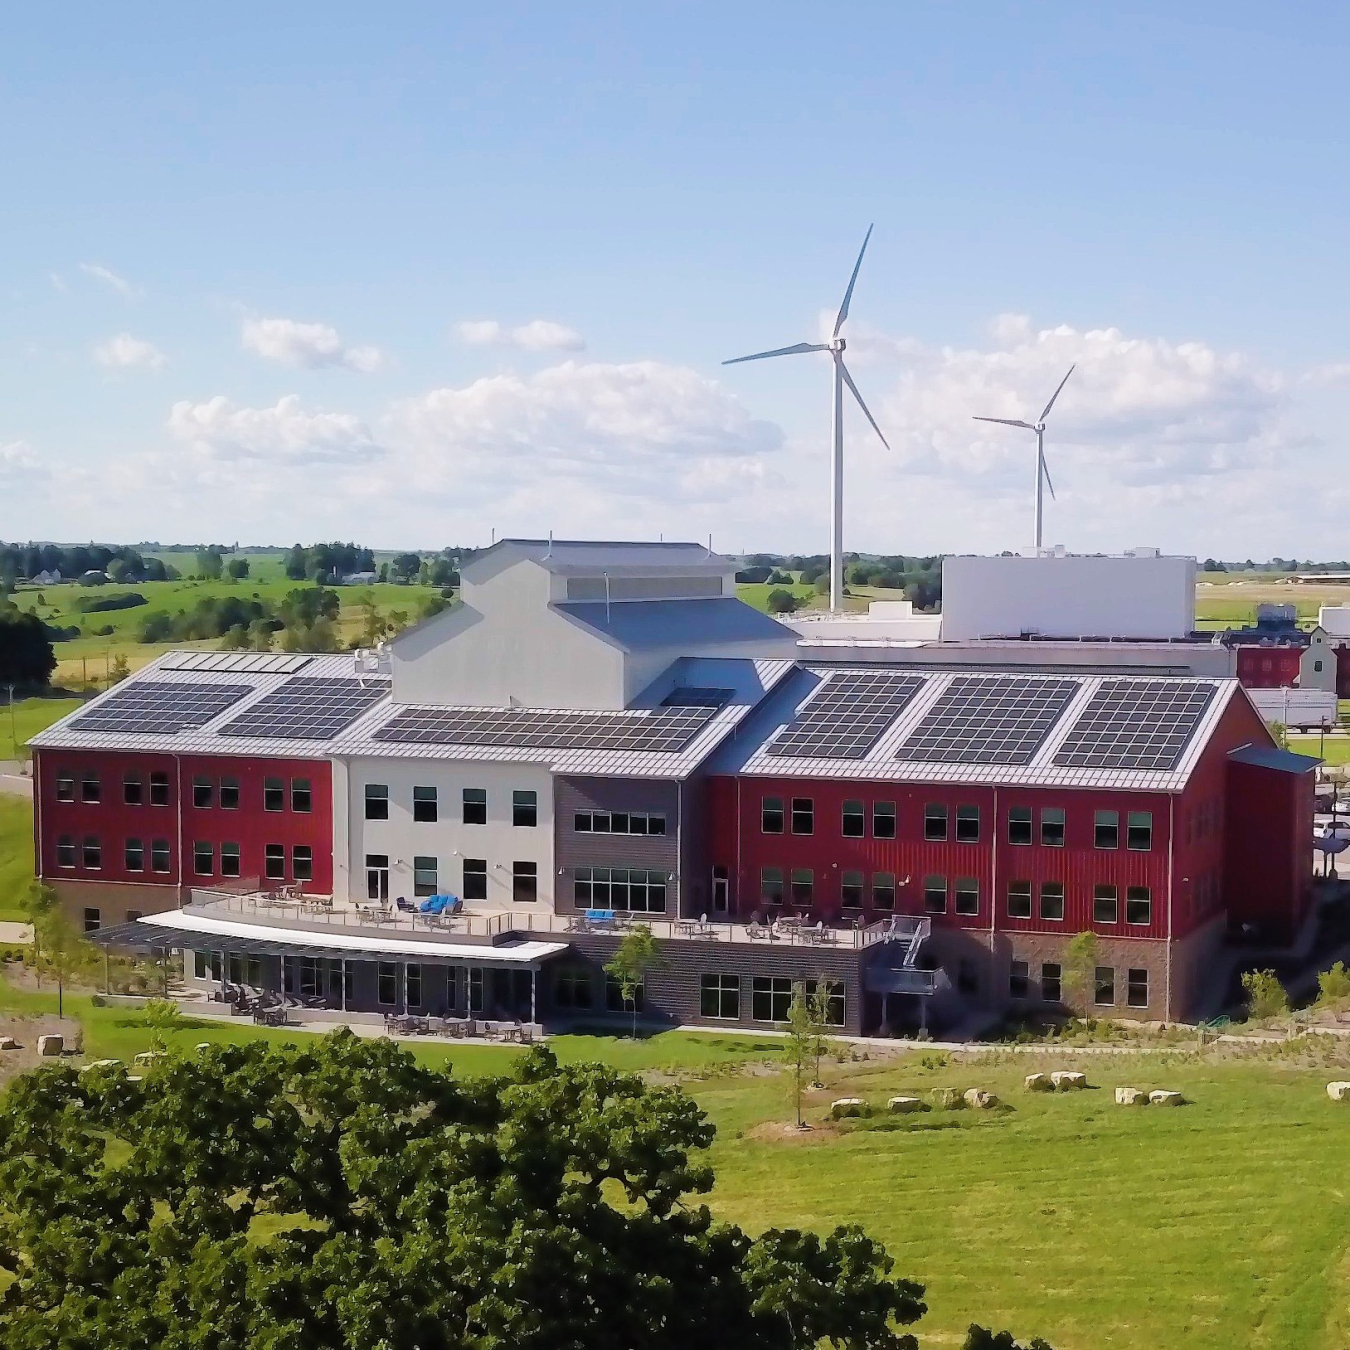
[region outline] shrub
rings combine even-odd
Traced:
[[[795,610],[797,606],[797,600],[787,590],[777,589],[770,592],[767,598],[767,609],[769,613],[789,613]]]
[[[1338,1008],[1350,1003],[1350,975],[1342,961],[1337,961],[1327,971],[1319,973],[1318,978],[1319,993],[1315,1004],[1322,1008]]]
[[[1272,970],[1243,972],[1241,979],[1246,996],[1249,1018],[1258,1021],[1287,1014],[1290,1008],[1287,994]]]
[[[142,594],[135,592],[127,592],[121,594],[103,597],[97,596],[80,597],[76,599],[75,608],[80,613],[90,613],[116,611],[145,606],[148,602]]]

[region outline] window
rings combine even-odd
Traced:
[[[644,812],[612,813],[601,811],[575,812],[574,827],[575,832],[628,834],[637,835],[664,835],[667,831],[665,814]]]
[[[1152,812],[1129,812],[1127,816],[1127,849],[1131,851],[1150,851],[1152,847]]]
[[[761,899],[764,903],[776,905],[782,903],[784,896],[784,881],[782,868],[766,867],[761,869]]]
[[[895,877],[893,873],[883,872],[873,874],[872,887],[872,904],[875,909],[883,911],[890,911],[894,909],[895,899]]]
[[[1032,913],[1032,883],[1028,880],[1010,880],[1008,884],[1007,899],[1007,910],[1010,918],[1030,918]]]
[[[143,917],[143,911],[128,909],[126,913],[126,919],[128,923],[137,921]]]
[[[169,781],[167,773],[161,772],[152,772],[149,777],[149,797],[151,806],[167,806],[169,802]]]
[[[791,830],[794,835],[812,835],[814,828],[814,803],[812,798],[793,798],[791,805]]]
[[[313,880],[313,852],[311,846],[297,845],[292,848],[292,877],[296,882],[309,881]]]
[[[514,861],[512,865],[512,900],[516,902],[528,903],[536,901],[538,897],[538,864],[532,861]]]
[[[1014,960],[1010,963],[1009,978],[1009,996],[1014,999],[1027,999],[1029,991],[1029,965],[1026,961]]]
[[[62,835],[57,838],[56,851],[56,858],[58,867],[69,868],[75,868],[77,859],[76,847],[73,837],[69,835]]]
[[[170,861],[171,857],[169,840],[163,839],[154,839],[151,846],[151,870],[156,873],[168,873],[170,869]]]
[[[199,775],[194,777],[192,789],[192,805],[198,809],[208,809],[212,806],[214,794],[213,784],[209,777]]]
[[[422,967],[418,964],[407,964],[404,971],[405,1007],[422,1007]]]
[[[761,832],[765,834],[782,834],[784,830],[784,803],[782,798],[774,797],[766,797],[761,800]]]
[[[787,1022],[792,996],[792,981],[785,977],[767,977],[755,976],[752,981],[752,1019],[761,1022]]]
[[[715,865],[712,869],[712,879],[711,890],[713,910],[717,912],[724,912],[728,909],[729,901],[729,882],[728,869],[721,865]]]
[[[278,777],[268,777],[264,779],[263,796],[264,811],[268,812],[277,813],[284,811],[284,780]],[[367,802],[367,818],[372,818],[369,813],[369,802]],[[368,798],[371,789],[366,788]]]
[[[58,802],[75,802],[75,780],[72,772],[68,770],[58,770],[55,782],[55,797]]]
[[[1094,813],[1094,847],[1103,850],[1117,849],[1119,845],[1119,812],[1101,810]]]
[[[864,877],[861,871],[848,870],[843,872],[841,878],[841,903],[844,908],[859,909],[863,906],[864,884]]]
[[[512,825],[519,827],[533,827],[537,825],[537,793],[533,790],[515,790],[512,794]]]
[[[1127,1005],[1136,1008],[1144,1008],[1148,1006],[1149,999],[1148,986],[1148,970],[1144,968],[1128,968],[1127,973]]]
[[[83,908],[83,932],[90,933],[98,931],[101,926],[101,916],[99,908]]]
[[[1062,808],[1047,808],[1041,809],[1041,845],[1047,847],[1065,847],[1065,814]]]
[[[99,803],[101,799],[101,787],[99,777],[93,771],[85,771],[81,779],[81,801],[85,803]]]
[[[1041,882],[1040,891],[1040,916],[1041,920],[1060,921],[1064,920],[1065,900],[1065,891],[1063,882],[1053,881]]]
[[[1319,674],[1323,668],[1323,663],[1321,659],[1316,659],[1314,662],[1314,671]]]
[[[979,911],[979,884],[977,879],[966,877],[956,879],[954,890],[954,912],[959,915],[977,915]]]
[[[466,858],[463,862],[462,885],[462,895],[465,900],[487,900],[487,860]]]
[[[196,979],[211,979],[219,981],[221,977],[221,954],[217,952],[205,953],[197,950],[194,954],[194,968]]]
[[[806,980],[804,987],[805,997],[814,1002],[818,997],[822,999],[823,1024],[831,1026],[843,1026],[845,1022],[845,987],[843,981],[826,980],[822,987],[814,980]]]
[[[140,872],[144,870],[144,849],[142,840],[138,838],[127,838],[124,845],[124,864],[125,870],[133,872]]]
[[[943,841],[947,840],[948,820],[948,811],[945,805],[931,803],[925,806],[924,815],[924,839],[931,841]]]
[[[389,820],[389,787],[383,784],[366,784],[364,790],[364,819],[369,820]],[[281,780],[268,780],[277,782]]]
[[[318,994],[320,985],[319,964],[318,959],[310,957],[301,957],[299,964],[300,975],[299,986],[299,991],[302,996],[313,997]]]
[[[395,1006],[397,999],[397,966],[393,963],[380,962],[377,966],[377,1002],[383,1006]]]
[[[879,801],[873,803],[873,834],[875,838],[884,839],[894,839],[896,835],[896,827],[897,819],[895,802]]]
[[[281,844],[266,844],[264,852],[265,867],[264,872],[265,878],[272,880],[285,880],[285,847]],[[385,874],[387,883],[387,869]]]
[[[221,809],[230,810],[238,809],[240,804],[240,788],[238,778],[233,776],[222,776],[219,785],[218,802]]]
[[[809,869],[792,869],[790,876],[791,894],[793,903],[799,905],[811,905],[813,898],[813,871]]]
[[[842,807],[842,833],[844,837],[861,838],[865,836],[865,812],[863,802],[858,800],[846,800]]]
[[[123,799],[125,805],[140,806],[143,802],[143,791],[144,787],[142,779],[137,775],[127,773],[124,777],[123,788]]]
[[[291,783],[291,811],[299,813],[310,813],[312,809],[312,787],[310,778],[292,778]]]
[[[956,832],[957,842],[977,843],[980,837],[980,810],[978,806],[966,805],[957,807]]]
[[[1033,841],[1033,830],[1032,811],[1030,807],[1010,807],[1008,815],[1008,842],[1013,845],[1031,845]]]
[[[98,836],[86,835],[83,840],[82,847],[82,867],[89,870],[98,870],[101,866],[101,844]]]
[[[241,852],[239,843],[225,842],[220,845],[220,871],[222,876],[229,877],[239,877],[241,873]]]
[[[589,1009],[592,1005],[592,982],[590,974],[586,969],[577,967],[562,967],[556,972],[554,984],[554,1003],[556,1007],[563,1008]]]
[[[1094,972],[1094,1003],[1101,1006],[1112,1006],[1115,1002],[1115,970],[1111,967],[1097,966]]]
[[[196,875],[208,877],[214,875],[214,847],[210,842],[198,841],[193,843],[193,855],[194,871]]]
[[[484,1009],[485,997],[485,973],[482,967],[469,967],[468,972],[468,995],[469,1011],[474,1012],[480,1012]]]
[[[641,981],[630,988],[630,996],[625,998],[622,984],[614,976],[606,974],[606,1007],[609,1012],[643,1012],[645,1001],[645,992]]]
[[[468,825],[485,825],[487,821],[487,794],[485,789],[473,788],[465,788],[462,792],[462,823]]]
[[[415,856],[413,860],[413,891],[415,896],[422,897],[438,894],[438,858],[430,856]]]
[[[739,977],[733,975],[703,974],[700,978],[700,1015],[706,1018],[721,1020],[738,1020],[740,1015],[739,998]]]
[[[1041,996],[1043,1001],[1057,1003],[1062,999],[1062,969],[1060,963],[1046,962],[1041,965]]]
[[[437,787],[433,786],[414,786],[412,813],[414,822],[435,823],[438,819]]]
[[[574,881],[574,901],[579,908],[613,909],[638,912],[665,913],[667,876],[664,871],[640,869],[598,867],[583,867],[576,870]]]
[[[1126,923],[1136,925],[1148,925],[1151,921],[1151,893],[1148,887],[1133,886],[1126,889]]]
[[[945,876],[931,875],[924,878],[924,901],[925,911],[929,913],[945,913],[947,906],[947,880]]]
[[[1099,885],[1094,887],[1093,906],[1093,922],[1099,924],[1114,924],[1118,922],[1118,891],[1114,885]]]

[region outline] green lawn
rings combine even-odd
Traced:
[[[20,897],[34,873],[33,846],[33,815],[31,802],[27,797],[0,793],[0,921],[21,920],[25,917],[19,906]]]
[[[1322,739],[1315,735],[1291,735],[1287,737],[1288,748],[1297,753],[1322,758],[1327,765],[1332,766],[1350,763],[1350,737],[1338,737],[1330,736]]]
[[[81,700],[65,698],[33,698],[16,701],[12,708],[7,705],[0,706],[0,761],[24,758],[23,747],[30,738],[79,706]]]

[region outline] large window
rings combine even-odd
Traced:
[[[764,797],[761,804],[761,832],[765,834],[782,834],[784,830],[784,800],[779,797]]]
[[[285,845],[278,843],[269,843],[264,846],[264,875],[267,880],[285,880]],[[387,880],[387,868],[385,874]]]
[[[793,798],[791,805],[791,827],[793,835],[812,835],[814,830],[814,801],[810,798]]]
[[[1106,925],[1115,924],[1119,921],[1118,906],[1118,891],[1116,886],[1103,884],[1094,887],[1093,906],[1093,923]]]
[[[310,778],[292,778],[291,783],[291,811],[298,813],[310,813],[312,809],[312,784]]]
[[[133,872],[140,872],[144,870],[144,849],[142,840],[138,838],[129,838],[125,841],[124,850],[124,864],[125,870]]]
[[[75,868],[77,861],[77,851],[75,842],[73,837],[69,835],[62,835],[57,838],[56,849],[56,859],[58,867],[67,868]]]
[[[219,785],[218,800],[220,808],[228,810],[238,809],[240,804],[240,789],[238,777],[225,776],[220,779]]]
[[[1060,963],[1050,962],[1044,962],[1041,966],[1041,997],[1045,1002],[1057,1003],[1062,999],[1062,968]]]
[[[239,843],[225,842],[220,845],[220,870],[222,876],[238,878],[241,874],[241,852]]]
[[[827,980],[821,987],[815,980],[806,980],[804,988],[806,997],[814,1002],[818,997],[822,999],[823,1024],[831,1026],[843,1026],[845,1022],[845,986],[843,982]]]
[[[1065,912],[1065,892],[1064,883],[1057,881],[1045,881],[1040,884],[1040,919],[1052,921],[1063,921]]]
[[[721,974],[703,974],[700,978],[700,1014],[705,1018],[721,1020],[738,1020],[740,1016],[740,982],[738,976]]]
[[[1152,847],[1152,839],[1153,829],[1151,812],[1133,811],[1127,814],[1127,849],[1131,851],[1150,851]]]
[[[1097,966],[1094,972],[1094,1003],[1101,1006],[1111,1006],[1115,1004],[1115,971],[1113,967]]]
[[[512,901],[530,904],[538,899],[538,863],[527,860],[518,860],[512,862]]]
[[[85,803],[99,803],[101,799],[101,790],[100,779],[94,771],[85,770],[81,778],[81,800]]]
[[[851,909],[862,909],[864,896],[864,875],[861,871],[853,870],[847,870],[841,873],[841,903],[844,908]]]
[[[1119,848],[1119,813],[1111,810],[1099,810],[1094,813],[1094,848],[1101,850],[1113,850]]]
[[[980,837],[980,807],[972,805],[963,805],[957,807],[956,832],[957,842],[977,843]]]
[[[664,913],[666,908],[667,873],[658,870],[600,867],[577,868],[574,879],[574,901],[579,908],[620,910],[633,912]]]
[[[512,825],[519,827],[535,827],[538,822],[537,792],[533,790],[514,790],[512,794]]]
[[[954,893],[954,910],[957,915],[976,916],[979,912],[979,884],[976,878],[960,877],[955,880]]]
[[[1047,847],[1065,847],[1065,813],[1063,809],[1047,807],[1041,809],[1041,845]]]
[[[1127,887],[1126,896],[1126,923],[1134,925],[1148,925],[1151,921],[1151,888],[1140,886]]]
[[[364,788],[364,819],[369,820],[389,820],[389,787],[384,784],[366,784]]]
[[[432,896],[438,893],[438,859],[433,856],[415,856],[413,860],[413,887],[414,895],[420,897]]]
[[[1029,992],[1029,963],[1021,960],[1014,960],[1010,962],[1009,985],[1009,996],[1014,999],[1027,999]]]
[[[88,870],[98,870],[101,866],[101,844],[98,836],[86,835],[83,840],[82,847],[82,866]]]
[[[590,972],[586,968],[565,966],[558,969],[555,976],[553,993],[555,1006],[559,1008],[572,1009],[590,1009],[593,1003],[592,981]]]
[[[754,976],[752,982],[752,1004],[751,1015],[753,1020],[763,1022],[787,1022],[792,996],[792,980],[786,977],[770,977]]]
[[[423,1002],[422,993],[422,969],[421,964],[406,964],[404,972],[405,1006],[411,1008],[420,1008]]]
[[[896,889],[895,874],[887,872],[879,872],[872,875],[872,904],[875,909],[881,911],[890,911],[894,909]]]
[[[285,810],[285,783],[281,777],[265,777],[263,785],[263,803],[265,812],[279,813]],[[367,805],[366,819],[387,818],[387,789],[385,789],[385,816],[379,817],[370,815],[370,787],[366,788]]]
[[[946,841],[948,832],[948,809],[944,804],[930,803],[925,806],[924,813],[924,839],[930,841]]]
[[[154,839],[151,846],[151,870],[156,873],[169,873],[171,864],[171,857],[170,844],[167,839]]]
[[[129,773],[124,776],[123,789],[123,796],[124,804],[138,806],[143,803],[144,784],[139,775]]]
[[[938,914],[945,913],[947,908],[947,877],[939,875],[929,875],[924,878],[924,903],[925,911],[931,914]]]
[[[462,793],[462,823],[468,825],[485,825],[487,821],[487,794],[485,789],[477,788],[463,788]]]
[[[1149,998],[1149,987],[1148,970],[1144,968],[1129,968],[1127,972],[1127,1005],[1136,1008],[1144,1008],[1148,1006]]]
[[[873,803],[873,836],[880,839],[894,839],[896,835],[897,816],[895,803],[888,801],[878,801]]]
[[[396,964],[392,963],[380,962],[377,967],[377,1002],[382,1006],[393,1007],[397,1001],[398,972]]]
[[[611,812],[594,810],[578,812],[574,814],[574,828],[575,832],[639,835],[664,835],[666,831],[666,818],[663,813],[643,812]]]
[[[1007,906],[1008,916],[1012,918],[1030,918],[1032,914],[1032,881],[1014,879],[1008,881],[1007,898]]]
[[[645,1005],[645,992],[642,982],[631,987],[630,997],[625,998],[622,983],[612,975],[606,975],[606,1009],[612,1012],[642,1012]]]
[[[214,795],[214,789],[212,781],[208,776],[194,776],[192,787],[192,805],[198,809],[208,809],[212,807]]]
[[[313,852],[311,846],[297,845],[292,848],[292,878],[298,882],[311,881],[313,877]]]
[[[194,871],[196,875],[210,877],[214,872],[214,849],[212,843],[205,841],[195,841],[193,847],[193,855]]]
[[[842,806],[841,830],[844,837],[861,838],[865,836],[865,827],[866,819],[864,805],[861,800],[845,800]]]
[[[149,777],[149,797],[151,806],[167,806],[169,802],[169,778],[166,772],[152,772]]]
[[[765,903],[773,905],[781,904],[784,897],[784,877],[782,868],[772,867],[761,868],[760,888],[761,900]]]
[[[485,859],[464,858],[463,862],[462,883],[462,897],[466,900],[487,900],[487,863]]]
[[[1032,808],[1015,806],[1008,809],[1008,842],[1013,845],[1032,845],[1033,839]]]

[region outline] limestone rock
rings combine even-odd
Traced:
[[[1054,1088],[1059,1091],[1076,1090],[1086,1089],[1087,1085],[1086,1075],[1080,1072],[1064,1071],[1056,1071],[1050,1075]]]
[[[934,1107],[941,1109],[953,1109],[962,1103],[961,1093],[955,1088],[945,1087],[933,1089],[930,1094],[930,1098]]]
[[[1117,1086],[1115,1090],[1115,1103],[1121,1105],[1133,1105],[1144,1104],[1148,1099],[1146,1094],[1141,1090],[1130,1087]]]
[[[1182,1104],[1183,1098],[1180,1092],[1165,1090],[1154,1090],[1149,1093],[1149,1102],[1154,1105],[1171,1106],[1178,1106]]]
[[[888,1101],[888,1110],[892,1113],[909,1113],[918,1112],[923,1109],[923,1103],[919,1097],[899,1095],[891,1097]]]
[[[836,1099],[831,1106],[831,1118],[836,1120],[847,1117],[859,1117],[867,1115],[869,1109],[864,1099],[854,1098]]]
[[[134,1057],[133,1062],[138,1065],[148,1066],[167,1058],[166,1052],[152,1050],[138,1053]]]
[[[1343,1101],[1350,1100],[1350,1082],[1336,1081],[1328,1084],[1326,1089],[1328,1097],[1334,1101]]]
[[[62,1054],[64,1049],[63,1035],[54,1033],[39,1036],[37,1046],[39,1056],[58,1056]]]
[[[213,1043],[208,1042],[204,1042],[196,1044],[195,1049],[198,1053],[206,1051],[210,1049]]]
[[[1049,1076],[1042,1072],[1036,1072],[1025,1076],[1024,1083],[1025,1088],[1030,1091],[1050,1091],[1053,1085]]]
[[[19,1043],[14,1037],[6,1035],[7,1036],[0,1036],[0,1050],[11,1050],[19,1048]]]
[[[996,1094],[977,1088],[970,1088],[963,1094],[964,1100],[969,1107],[976,1109],[987,1109],[997,1105],[998,1101]]]
[[[102,1069],[114,1067],[120,1065],[121,1061],[115,1058],[107,1058],[89,1062],[80,1069],[81,1074],[82,1073],[97,1069]]]

